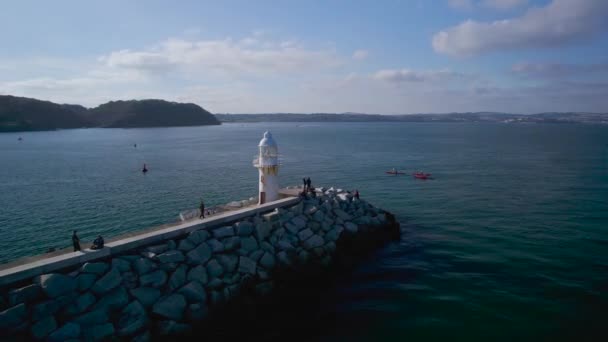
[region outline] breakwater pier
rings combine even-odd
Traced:
[[[270,296],[287,274],[291,279],[306,276],[302,269],[328,269],[337,262],[357,258],[360,253],[399,236],[399,224],[392,215],[345,190],[319,187],[303,192],[301,188],[279,190],[273,184],[259,189],[272,192],[259,197],[259,204],[218,214],[205,219],[193,219],[178,224],[107,243],[103,249],[78,251],[46,258],[0,270],[0,338],[18,340],[31,339],[55,341],[74,340],[94,341],[117,337],[127,340],[146,341],[154,337],[187,334],[199,323],[213,317],[214,312],[244,297]],[[259,162],[261,182],[268,171],[277,174],[277,167]]]

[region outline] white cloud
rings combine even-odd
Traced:
[[[366,59],[369,55],[369,52],[366,50],[357,50],[353,52],[352,58],[355,60],[362,60]]]
[[[550,63],[535,63],[521,62],[523,63],[518,63],[512,66],[511,70],[515,75],[531,78],[563,78],[571,76],[587,74],[599,74],[608,72],[608,62],[603,63],[587,64]]]
[[[507,10],[523,6],[527,4],[529,0],[483,0],[481,3],[482,6],[491,8],[499,10]]]
[[[380,70],[373,74],[372,77],[374,79],[397,84],[401,83],[418,82],[431,82],[446,81],[458,78],[462,78],[466,75],[448,70],[433,70],[419,71],[407,69],[386,69],[384,70]]]
[[[468,20],[460,24],[437,33],[433,36],[432,44],[435,51],[441,53],[454,56],[469,56],[496,51],[527,48],[552,47],[559,46],[586,39],[608,28],[608,0],[553,0],[550,4],[544,7],[528,9],[524,15],[511,19],[500,20],[488,23]]]
[[[241,75],[246,74],[272,74],[295,73],[313,70],[319,70],[339,66],[342,62],[333,49],[309,49],[293,41],[263,41],[259,39],[261,33],[255,36],[236,41],[229,38],[221,40],[198,40],[170,39],[146,50],[141,51],[123,50],[110,53],[101,59],[109,66],[129,69],[144,70],[152,72],[171,70],[182,70],[189,73],[194,72],[217,72]]]

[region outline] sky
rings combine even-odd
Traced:
[[[367,1],[349,0],[164,1],[154,0],[54,1],[0,0],[0,94],[30,97],[93,107],[111,100],[158,98],[178,102],[193,102],[214,113],[274,113],[351,112],[385,114],[431,113],[486,111],[529,113],[557,111],[608,112],[608,0],[387,0]]]

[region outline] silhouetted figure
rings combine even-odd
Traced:
[[[359,192],[356,188],[354,195],[354,196],[358,201],[360,197],[360,196]]]
[[[74,251],[79,251],[81,250],[80,245],[80,241],[78,235],[77,237],[77,232],[75,229],[73,232],[72,239]]]
[[[305,178],[302,179],[303,183],[303,190],[306,191],[307,187],[307,179]]]
[[[92,250],[102,249],[104,246],[104,240],[101,235],[97,235],[99,236],[93,241],[93,245],[91,247]]]
[[[132,145],[135,147],[133,148],[137,148],[137,144]]]
[[[205,205],[203,200],[201,200],[200,207],[200,214],[199,218],[203,218],[204,220],[205,216]]]
[[[146,164],[144,163],[142,171],[144,174],[148,172],[148,170]]]
[[[311,191],[311,180],[309,176],[306,180],[306,184],[308,192],[309,191]]]

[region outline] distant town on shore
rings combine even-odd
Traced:
[[[61,104],[29,98],[6,95],[0,95],[0,132],[33,131],[78,128],[123,128],[216,125],[223,123],[269,122],[444,122],[448,123],[467,122],[510,123],[567,123],[608,124],[608,113],[560,112],[552,112],[532,114],[516,114],[497,112],[438,113],[426,113],[391,115],[352,113],[311,113],[227,114],[213,114],[193,103],[179,103],[156,99],[117,101],[111,101],[93,108],[70,104]]]

